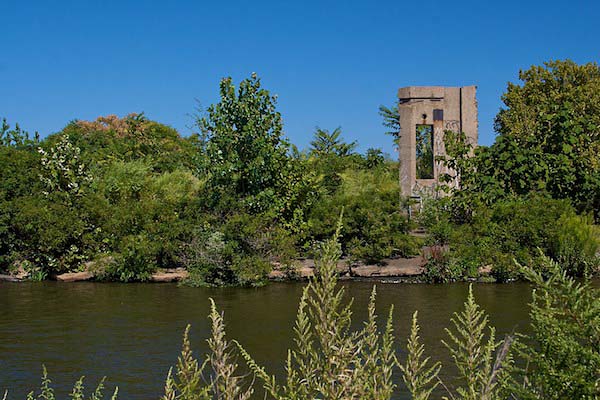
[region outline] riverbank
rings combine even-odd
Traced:
[[[393,277],[414,277],[422,275],[425,270],[426,259],[420,255],[416,257],[406,258],[385,259],[381,264],[368,264],[357,262],[352,262],[343,259],[338,262],[337,267],[340,277],[345,279],[358,278]],[[280,281],[299,279],[301,280],[311,278],[315,273],[315,263],[313,259],[297,260],[296,266],[291,268],[276,265],[267,277],[271,280]]]
[[[174,268],[172,269],[162,269],[152,274],[148,281],[156,283],[173,282],[177,282],[185,280],[190,275],[184,268]],[[92,281],[96,278],[93,272],[86,270],[87,271],[71,272],[60,274],[54,274],[50,276],[50,280],[62,282],[75,282]],[[19,269],[15,274],[0,274],[0,281],[9,282],[24,282],[29,281],[27,273]]]
[[[378,264],[370,264],[343,259],[338,262],[337,267],[340,279],[344,280],[380,278],[391,278],[408,279],[412,282],[421,281],[426,271],[427,258],[422,255],[408,258],[394,258],[386,259]],[[274,263],[272,271],[267,276],[268,280],[276,282],[306,280],[315,275],[315,259],[297,259],[292,267]],[[174,268],[170,269],[161,269],[153,273],[146,282],[153,283],[180,282],[190,277],[188,271],[182,268]],[[91,267],[84,271],[50,275],[49,280],[64,282],[71,282],[94,281],[96,277]],[[26,271],[19,269],[13,274],[0,274],[0,281],[9,282],[24,282],[29,280]],[[489,268],[480,268],[479,275],[484,278],[491,272]]]

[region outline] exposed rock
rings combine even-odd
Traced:
[[[15,276],[11,275],[0,274],[0,281],[11,282],[18,282],[22,281],[22,279]]]
[[[421,275],[424,271],[423,267],[426,261],[423,257],[414,257],[412,258],[403,258],[386,260],[386,264],[381,266],[375,265],[359,265],[351,268],[352,276],[363,277],[405,277]]]
[[[350,264],[348,260],[340,260],[337,265],[338,273],[343,276],[356,277],[408,277],[417,276],[423,273],[423,266],[426,260],[421,256],[410,258],[386,259],[384,265],[376,265]],[[298,266],[291,274],[289,270],[284,270],[275,266],[268,276],[272,280],[284,280],[289,278],[306,279],[314,275],[315,264],[313,259],[298,260]]]
[[[87,271],[82,271],[84,272],[79,272],[65,273],[58,275],[56,275],[56,280],[58,281],[65,282],[69,282],[86,281],[92,279],[94,276],[91,272]]]
[[[304,259],[300,260],[297,260],[295,268],[290,271],[291,269],[283,270],[276,265],[274,265],[274,269],[269,273],[268,278],[274,280],[297,279],[307,279],[313,276],[315,272],[315,263],[313,259]],[[337,266],[337,270],[340,275],[350,272],[347,260],[339,260]]]
[[[492,271],[492,265],[487,265],[483,266],[478,269],[478,273],[481,275],[490,275]]]
[[[181,281],[187,278],[189,274],[185,269],[181,268],[177,268],[175,269],[165,269],[167,270],[157,272],[151,275],[150,282],[172,282]]]
[[[20,263],[17,268],[15,272],[12,275],[20,280],[23,280],[27,278],[29,274],[25,269],[22,263]]]
[[[114,256],[103,256],[105,257],[98,258],[94,260],[85,262],[83,266],[85,271],[89,271],[95,276],[104,276],[106,272],[108,266],[114,263]]]
[[[425,259],[434,258],[440,255],[447,253],[449,250],[449,246],[447,245],[439,246],[441,245],[435,245],[431,246],[424,246],[422,249],[422,254]]]

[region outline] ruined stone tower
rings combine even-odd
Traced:
[[[428,195],[434,195],[439,182],[439,177],[446,172],[445,167],[440,162],[436,161],[436,157],[446,155],[443,138],[446,130],[465,133],[470,143],[475,147],[478,139],[478,116],[476,94],[476,86],[455,87],[425,86],[412,86],[398,89],[400,124],[401,128],[399,143],[400,173],[400,182],[402,194],[406,196],[421,197]]]

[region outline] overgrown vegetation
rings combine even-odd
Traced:
[[[500,281],[520,278],[519,270],[514,267],[513,258],[546,274],[538,249],[558,263],[572,276],[586,276],[598,273],[600,266],[599,249],[600,231],[594,223],[598,221],[600,185],[600,110],[597,96],[600,85],[600,69],[596,63],[578,65],[569,60],[548,62],[543,66],[535,66],[518,74],[523,85],[510,84],[502,99],[505,105],[496,118],[497,141],[491,146],[473,148],[462,133],[446,131],[444,137],[448,157],[438,157],[437,161],[449,167],[451,172],[441,178],[448,186],[441,187],[452,196],[441,199],[427,199],[420,221],[429,231],[429,243],[443,248],[428,264],[428,275],[432,281],[444,281],[476,276],[480,268],[491,267],[493,276]],[[460,177],[460,187],[450,184]]]
[[[143,114],[101,117],[94,121],[75,121],[43,140],[3,121],[0,132],[0,271],[23,271],[38,281],[60,273],[92,269],[97,280],[145,281],[158,269],[180,267],[189,270],[191,285],[261,285],[275,264],[293,275],[296,259],[311,256],[311,249],[334,233],[329,223],[344,207],[347,219],[339,238],[346,261],[382,264],[387,258],[419,255],[424,240],[409,233],[419,224],[427,230],[428,262],[424,280],[440,282],[474,278],[490,268],[494,279],[504,281],[522,277],[512,258],[545,271],[538,249],[564,267],[571,276],[583,276],[598,273],[598,219],[600,184],[600,89],[600,73],[597,64],[578,65],[570,61],[556,61],[521,72],[522,85],[510,84],[503,98],[505,106],[496,117],[497,140],[492,146],[473,149],[462,132],[445,132],[444,139],[448,156],[435,162],[446,164],[450,172],[443,177],[449,197],[425,200],[425,207],[417,220],[406,217],[407,199],[399,196],[398,165],[377,149],[356,153],[357,142],[343,140],[341,129],[316,129],[310,148],[300,152],[285,137],[276,97],[263,88],[256,74],[236,86],[229,77],[220,81],[220,100],[197,117],[197,133],[186,138],[170,127],[147,119]],[[396,139],[402,133],[396,108],[380,107],[384,125]]]
[[[40,142],[36,135],[33,139],[18,126],[13,130],[4,120],[0,153],[0,270],[24,270],[31,279],[44,279],[58,273],[91,269],[98,280],[145,281],[158,269],[182,267],[190,272],[189,283],[200,285],[261,285],[274,264],[292,270],[297,257],[309,255],[313,244],[330,235],[332,231],[322,223],[345,206],[350,219],[343,236],[344,252],[356,260],[378,262],[390,256],[418,253],[419,249],[414,240],[406,235],[409,224],[398,208],[398,187],[393,175],[397,167],[378,150],[369,149],[364,156],[355,152],[355,144],[343,142],[340,128],[331,133],[318,129],[310,150],[300,154],[284,137],[281,116],[276,109],[276,98],[263,88],[257,76],[253,74],[236,88],[229,77],[220,83],[220,102],[211,106],[197,120],[198,134],[183,138],[172,128],[147,119],[143,114],[101,117],[94,121],[76,121]]]

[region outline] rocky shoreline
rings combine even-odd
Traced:
[[[338,269],[341,279],[366,278],[414,278],[423,274],[426,260],[422,255],[417,257],[389,259],[385,260],[381,265],[358,263],[352,263],[347,260],[339,260]],[[294,267],[284,267],[276,263],[273,269],[268,275],[268,279],[272,281],[305,280],[314,276],[315,264],[314,259],[303,259],[297,261]],[[162,269],[151,275],[149,282],[158,283],[183,281],[190,275],[184,268]],[[50,276],[51,280],[62,282],[77,282],[94,280],[95,276],[89,269],[85,271],[64,273]],[[21,282],[27,280],[27,273],[19,269],[14,275],[0,274],[0,281],[9,282]]]
[[[166,282],[177,282],[185,279],[190,275],[187,271],[181,268],[176,268],[172,269],[167,269],[158,271],[151,275],[149,282],[157,283]],[[50,280],[61,282],[81,282],[94,280],[95,277],[93,273],[89,271],[82,271],[78,272],[73,272],[51,275]],[[0,281],[9,282],[22,282],[27,281],[27,274],[24,274],[19,271],[14,275],[0,274]]]
[[[409,258],[401,258],[387,259],[380,265],[373,264],[355,263],[343,259],[338,262],[337,269],[342,279],[363,278],[396,278],[417,277],[424,273],[425,258],[420,256]],[[278,281],[303,279],[307,279],[314,276],[315,264],[313,259],[298,260],[296,268],[286,268],[276,265],[267,277],[271,280]]]

